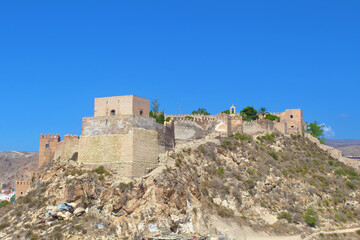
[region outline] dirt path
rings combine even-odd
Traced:
[[[320,231],[312,234],[304,238],[304,240],[311,240],[311,238],[316,236],[322,233],[326,235],[326,234],[343,233],[356,232],[354,231],[360,230],[360,227],[356,227],[358,228],[352,228],[342,229],[330,231]]]

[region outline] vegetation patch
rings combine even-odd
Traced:
[[[286,219],[290,224],[292,221],[292,215],[289,213],[285,211],[281,211],[283,212],[278,213],[277,218],[280,219]]]
[[[306,211],[304,215],[304,219],[306,223],[307,224],[311,227],[315,227],[317,222],[317,217],[318,217],[317,213],[312,209],[314,208],[309,207]]]
[[[272,151],[271,151],[267,153],[269,154],[267,155],[270,155],[274,160],[278,160],[278,156],[276,152]]]

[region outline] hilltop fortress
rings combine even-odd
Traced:
[[[82,136],[65,135],[62,141],[59,135],[41,134],[39,152],[39,167],[54,159],[61,160],[77,159],[81,163],[91,167],[96,167],[100,165],[107,165],[119,171],[122,175],[130,178],[143,176],[156,167],[159,161],[159,154],[173,149],[176,144],[192,140],[204,138],[211,134],[222,134],[226,135],[237,132],[252,135],[258,135],[277,131],[284,134],[304,134],[307,125],[303,122],[302,109],[293,109],[274,114],[280,118],[280,122],[267,120],[262,116],[258,119],[250,122],[244,121],[241,115],[237,113],[233,105],[230,110],[230,114],[206,115],[166,115],[164,124],[157,123],[155,119],[149,117],[149,100],[133,95],[111,97],[96,98],[94,105],[94,117],[84,117],[82,121]]]
[[[112,97],[96,98],[94,105],[94,117],[84,117],[82,121],[82,136],[72,135],[65,135],[62,141],[59,134],[41,134],[39,149],[39,168],[53,160],[65,161],[76,160],[88,168],[95,168],[102,165],[112,169],[122,176],[130,178],[137,178],[145,175],[158,166],[164,163],[162,158],[169,151],[173,151],[176,145],[210,137],[225,136],[235,133],[247,134],[254,137],[275,132],[283,134],[303,135],[334,158],[356,169],[360,169],[360,162],[342,156],[342,152],[329,146],[320,143],[318,139],[307,133],[302,111],[301,109],[288,109],[281,113],[270,113],[280,118],[272,122],[260,114],[258,119],[251,121],[245,121],[240,113],[236,113],[236,108],[232,105],[228,114],[206,115],[165,115],[166,121],[162,124],[158,123],[155,118],[149,117],[150,100],[132,95]],[[16,198],[24,196],[31,186],[31,181],[16,181],[15,187],[16,191]]]

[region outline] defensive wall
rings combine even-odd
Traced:
[[[302,117],[302,109],[288,109],[281,113],[275,113],[273,114],[280,117],[280,121],[273,121],[266,119],[261,114],[259,119],[251,121],[244,121],[240,113],[236,113],[236,109],[233,105],[230,109],[230,114],[221,113],[216,115],[200,115],[196,114],[182,115],[166,115],[165,118],[170,117],[170,121],[174,122],[175,130],[174,128],[176,142],[194,139],[202,138],[212,131],[228,134],[238,132],[251,135],[270,133],[276,131],[286,134],[299,134],[301,135],[306,132],[306,125]]]
[[[76,135],[65,135],[62,142],[59,134],[53,135],[55,134],[40,134],[39,155],[39,168],[48,162],[54,159],[62,158],[67,159],[71,158],[76,150],[77,143],[79,142],[79,137]]]
[[[176,144],[186,141],[204,138],[209,134],[216,133],[227,135],[236,132],[253,135],[277,131],[287,134],[291,133],[302,134],[304,130],[301,109],[293,109],[280,113],[274,114],[280,117],[280,122],[267,120],[263,116],[256,120],[248,122],[243,119],[234,106],[230,107],[230,114],[204,115],[166,115],[165,118],[170,117],[170,121],[160,124],[153,118],[149,118],[149,100],[132,95],[96,98],[94,99],[94,117],[84,117],[82,121],[82,136],[65,135],[62,142],[59,135],[40,135],[39,166],[53,159],[64,161],[72,159],[94,168],[100,165],[106,165],[118,170],[121,175],[129,177],[140,177],[158,165],[158,155],[172,149]]]

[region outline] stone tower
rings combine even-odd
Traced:
[[[60,136],[59,134],[53,135],[55,134],[49,135],[51,134],[41,134],[40,137],[39,156],[39,169],[44,163],[48,162],[53,159],[55,151],[57,148],[60,141]]]

